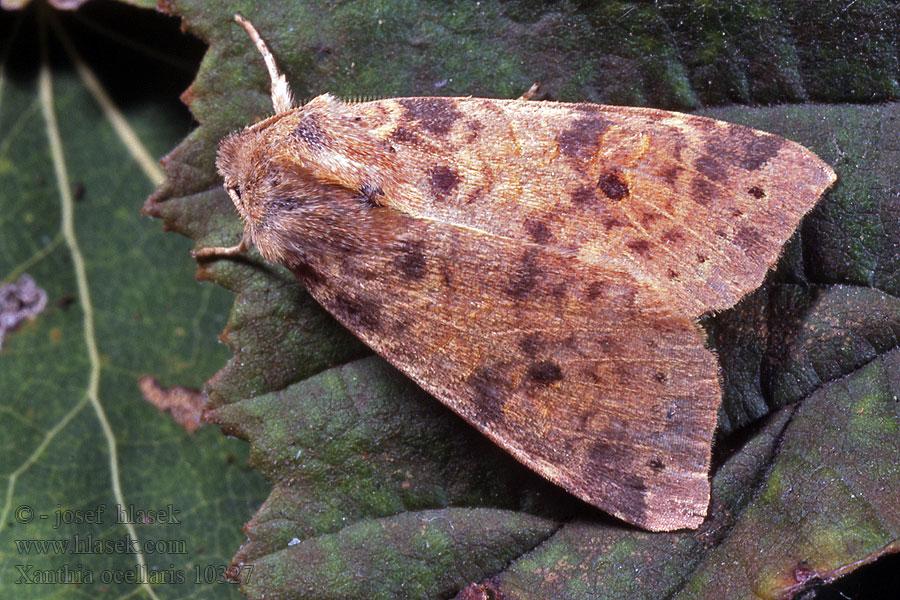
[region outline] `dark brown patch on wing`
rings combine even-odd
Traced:
[[[716,196],[717,190],[715,186],[710,180],[700,176],[695,176],[692,181],[692,199],[697,203],[703,206],[708,206],[712,203]]]
[[[598,186],[604,194],[611,200],[618,201],[629,195],[629,189],[625,181],[620,173],[614,171],[605,174],[601,176],[598,182]]]
[[[663,241],[668,242],[676,243],[680,241],[684,238],[684,234],[680,231],[676,229],[668,229],[663,232],[662,237]]]
[[[544,273],[542,269],[537,263],[537,249],[531,249],[524,253],[521,260],[520,266],[511,274],[506,292],[510,296],[515,299],[522,299],[535,289]]]
[[[380,327],[380,306],[371,300],[351,297],[340,292],[334,299],[332,307],[336,315],[347,324],[350,329],[362,329],[376,332]]]
[[[753,186],[746,191],[752,196],[757,199],[761,199],[766,196],[765,192],[761,187],[757,186]]]
[[[316,119],[307,114],[296,126],[290,134],[295,138],[311,149],[315,149],[327,144],[328,134],[321,126]]]
[[[544,343],[541,337],[540,333],[532,333],[524,336],[519,340],[518,345],[524,355],[530,358],[535,356],[542,350]]]
[[[608,231],[614,227],[621,227],[626,225],[622,221],[617,218],[605,215],[601,219],[601,223],[607,231]]]
[[[439,267],[441,277],[441,281],[444,286],[448,289],[453,289],[454,286],[453,273],[452,269],[446,264],[442,263]]]
[[[430,185],[435,197],[439,197],[450,194],[456,189],[460,179],[458,173],[450,167],[445,165],[438,165],[429,168],[428,172]]]
[[[551,286],[549,292],[552,297],[557,300],[562,300],[566,297],[567,287],[566,282],[560,282]]]
[[[759,247],[763,239],[763,236],[757,228],[750,226],[742,226],[737,229],[735,236],[735,240],[738,245],[745,250],[748,250],[755,247]]]
[[[592,282],[586,287],[585,294],[586,298],[589,302],[593,302],[599,298],[603,298],[606,294],[606,290],[608,286],[608,282]]]
[[[524,222],[524,227],[535,243],[542,244],[546,244],[552,237],[549,227],[543,221],[536,219],[529,219]]]
[[[780,137],[755,131],[747,127],[735,124],[728,124],[721,133],[711,131],[702,156],[695,162],[695,168],[711,179],[718,181],[727,177],[727,165],[733,165],[747,171],[755,171],[761,167],[779,152],[786,140]],[[726,165],[719,157],[729,157]]]
[[[415,132],[407,128],[403,127],[399,127],[391,133],[391,137],[396,140],[402,142],[413,143],[417,143],[419,139]]]
[[[645,257],[647,256],[650,250],[650,244],[648,240],[634,240],[627,242],[627,246],[632,250],[638,254]]]
[[[644,498],[646,491],[646,486],[641,478],[634,474],[633,461],[631,454],[632,441],[620,432],[615,432],[608,429],[599,433],[599,439],[592,444],[588,452],[589,465],[586,469],[585,478],[590,481],[613,481],[618,484],[609,488],[613,504],[630,503],[635,506],[634,514],[643,514],[646,504]]]
[[[669,186],[673,186],[677,180],[680,173],[683,170],[681,166],[677,165],[673,165],[666,168],[661,174],[662,178]]]
[[[582,160],[590,160],[596,153],[601,135],[607,130],[610,124],[608,120],[595,116],[588,116],[573,122],[569,128],[559,133],[557,137],[557,144],[560,151],[567,157]]]
[[[464,116],[456,107],[456,101],[448,98],[405,98],[398,101],[405,109],[405,117],[410,120],[419,122],[422,128],[437,136],[445,136],[450,130],[456,121]]]
[[[596,197],[594,190],[587,186],[579,186],[570,196],[574,204],[579,205],[594,201]]]
[[[421,241],[405,241],[400,244],[399,251],[400,255],[395,262],[396,266],[407,279],[414,280],[419,280],[426,276],[427,270],[427,264],[424,252],[424,243]]]
[[[665,469],[666,465],[664,461],[658,457],[649,460],[647,464],[650,469],[656,472],[660,472]]]
[[[729,128],[729,135],[738,135],[738,131],[744,142],[743,152],[738,155],[738,165],[748,171],[753,171],[758,169],[776,155],[787,140],[778,136],[767,134],[761,134],[742,126],[731,124]]]
[[[314,289],[322,285],[325,281],[324,277],[306,262],[294,261],[289,260],[286,264],[291,271],[301,282],[308,290]]]
[[[502,408],[508,391],[508,382],[505,377],[501,375],[496,367],[492,368],[484,366],[480,366],[465,380],[472,390],[475,410],[480,423],[494,423],[502,420]]]
[[[623,350],[622,343],[613,335],[603,335],[597,337],[596,345],[604,355],[620,354]]]
[[[543,386],[549,386],[563,379],[563,374],[558,364],[551,360],[545,360],[531,364],[528,369],[528,377],[537,384]]]
[[[479,120],[475,119],[469,119],[464,123],[469,131],[466,137],[466,142],[472,144],[478,137],[479,133],[483,130],[484,126]]]
[[[726,166],[721,162],[720,158],[721,154],[712,155],[710,154],[704,154],[697,159],[694,164],[695,169],[711,181],[722,181],[726,179],[728,175]],[[730,153],[724,155],[729,157]]]

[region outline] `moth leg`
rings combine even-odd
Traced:
[[[207,259],[214,258],[235,256],[249,250],[252,244],[252,240],[249,227],[245,227],[242,234],[242,238],[239,244],[228,247],[221,246],[217,247],[208,247],[196,249],[190,252],[194,258]]]
[[[273,55],[251,22],[238,13],[234,17],[235,21],[244,27],[254,42],[266,65],[271,80],[271,95],[273,107],[276,114],[286,112],[292,109],[294,104],[293,94],[283,73],[279,72]]]
[[[520,96],[517,100],[522,100],[524,101],[531,100],[540,88],[540,83],[535,81],[531,86],[524,94]]]

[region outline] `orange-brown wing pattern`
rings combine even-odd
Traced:
[[[329,311],[384,357],[530,467],[584,499],[628,521],[656,531],[698,526],[708,505],[710,448],[720,398],[715,357],[706,349],[694,321],[705,311],[727,308],[760,283],[800,219],[834,178],[833,172],[808,150],[781,138],[735,125],[664,111],[591,105],[461,98],[403,98],[347,105],[325,95],[225,140],[217,163],[255,244],[266,258],[286,264]]]

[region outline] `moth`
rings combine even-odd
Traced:
[[[378,353],[527,466],[591,504],[630,523],[655,531],[699,527],[708,509],[711,446],[721,397],[716,356],[706,348],[697,321],[703,313],[730,308],[761,282],[803,216],[835,179],[834,171],[806,148],[780,137],[738,125],[663,110],[514,99],[414,97],[347,103],[325,94],[295,108],[288,83],[254,26],[237,14],[262,55],[270,75],[274,115],[225,138],[216,159],[226,190],[246,225],[239,246],[198,249],[196,257],[228,256],[256,247],[266,260],[287,266],[320,304]]]

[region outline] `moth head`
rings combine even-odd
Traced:
[[[306,261],[310,255],[350,251],[378,243],[391,223],[377,203],[384,195],[377,183],[370,185],[360,183],[359,172],[348,158],[347,149],[332,147],[323,134],[311,142],[308,117],[315,116],[314,123],[324,123],[323,116],[314,105],[280,114],[230,135],[220,144],[216,165],[224,181],[224,187],[245,223],[245,240],[250,241],[268,261],[289,264]]]
[[[253,184],[260,178],[261,172],[259,161],[266,158],[259,153],[258,142],[258,134],[253,131],[246,130],[229,135],[223,140],[219,149],[216,162],[217,168],[224,181],[224,187],[243,220],[252,231],[261,217],[257,186]]]
[[[296,189],[297,177],[295,173],[287,173],[277,133],[269,124],[280,116],[277,116],[248,127],[225,138],[220,145],[216,162],[217,168],[224,181],[224,187],[245,224],[245,240],[253,243],[268,260],[279,260],[280,256],[273,256],[271,243],[267,244],[264,234],[279,226],[272,220],[288,204],[298,205],[303,195],[301,190]]]

